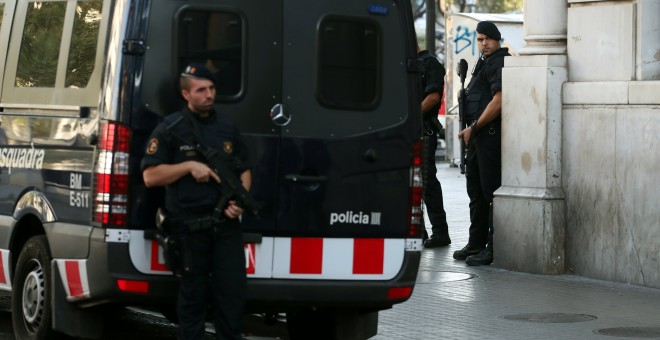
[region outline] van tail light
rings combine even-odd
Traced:
[[[149,283],[145,281],[128,280],[122,279],[118,279],[117,284],[118,288],[122,291],[136,293],[149,293]]]
[[[423,158],[423,141],[421,140],[415,142],[413,148],[413,162],[410,170],[411,172],[411,185],[409,204],[409,216],[407,236],[410,238],[422,238],[423,218],[422,204],[423,190],[423,178],[422,174]]]
[[[413,286],[407,286],[405,287],[393,287],[389,288],[387,296],[388,301],[389,300],[403,300],[408,299],[411,295],[413,290]]]
[[[93,212],[93,221],[105,227],[113,226],[122,227],[127,225],[128,209],[128,184],[130,140],[131,132],[126,126],[111,122],[101,123],[100,129],[96,163],[94,175]]]

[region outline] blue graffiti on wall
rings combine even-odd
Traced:
[[[462,52],[466,49],[471,47],[471,54],[474,56],[476,52],[476,31],[471,30],[469,27],[460,25],[456,27],[456,32],[454,40],[455,54],[458,54]]]
[[[471,55],[474,56],[479,52],[477,47],[476,38],[477,33],[476,30],[472,30],[466,26],[460,25],[456,27],[456,32],[454,40],[455,55],[462,52],[466,49],[471,47]],[[504,42],[503,37],[500,41],[500,44]]]

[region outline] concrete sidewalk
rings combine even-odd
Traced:
[[[379,314],[379,332],[375,339],[605,339],[660,338],[660,290],[567,275],[545,276],[506,271],[497,268],[497,253],[493,266],[471,267],[452,258],[452,253],[467,244],[469,223],[468,199],[465,188],[465,179],[456,168],[450,167],[448,163],[438,163],[438,177],[442,185],[452,244],[447,247],[423,250],[418,279],[411,299]]]

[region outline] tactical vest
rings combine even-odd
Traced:
[[[197,183],[189,173],[167,187],[165,205],[168,213],[175,217],[193,216],[212,211],[220,195],[219,188],[212,183]],[[167,131],[167,147],[172,148],[171,163],[176,164],[192,160],[207,163],[206,159],[196,150],[194,144],[187,145],[173,135],[175,134],[188,141],[195,143],[195,137],[191,125],[184,119],[172,127],[172,131]],[[229,165],[235,168],[239,161],[233,161],[234,156],[232,148],[236,146],[233,139],[233,126],[214,121],[222,119],[216,111],[213,122],[199,125],[204,138],[208,138],[203,142],[219,151],[221,156],[225,157]],[[166,117],[164,121],[168,127],[184,113],[180,111]],[[230,150],[222,149],[229,146]],[[241,172],[237,170],[237,176]]]
[[[509,54],[507,48],[501,48],[488,58],[479,60],[475,66],[472,77],[465,92],[467,92],[465,106],[465,118],[467,122],[477,120],[481,115],[489,103],[493,98],[491,91],[491,83],[489,78],[492,78],[498,67],[501,68],[504,62],[503,58]]]

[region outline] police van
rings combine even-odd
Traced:
[[[252,196],[264,205],[257,216],[243,215],[249,313],[286,313],[292,337],[315,327],[337,338],[367,338],[376,333],[377,312],[407,300],[413,291],[420,259],[422,230],[422,157],[419,79],[410,2],[394,0],[309,1],[201,0],[0,0],[0,165],[0,289],[11,293],[13,326],[17,339],[44,339],[57,332],[85,338],[101,337],[104,316],[116,306],[143,305],[170,310],[176,299],[177,280],[165,267],[162,250],[154,239],[155,213],[163,198],[162,189],[145,189],[140,169],[147,138],[163,117],[184,105],[177,89],[180,70],[191,61],[205,63],[220,78],[216,109],[231,116],[247,140],[253,173]]]

